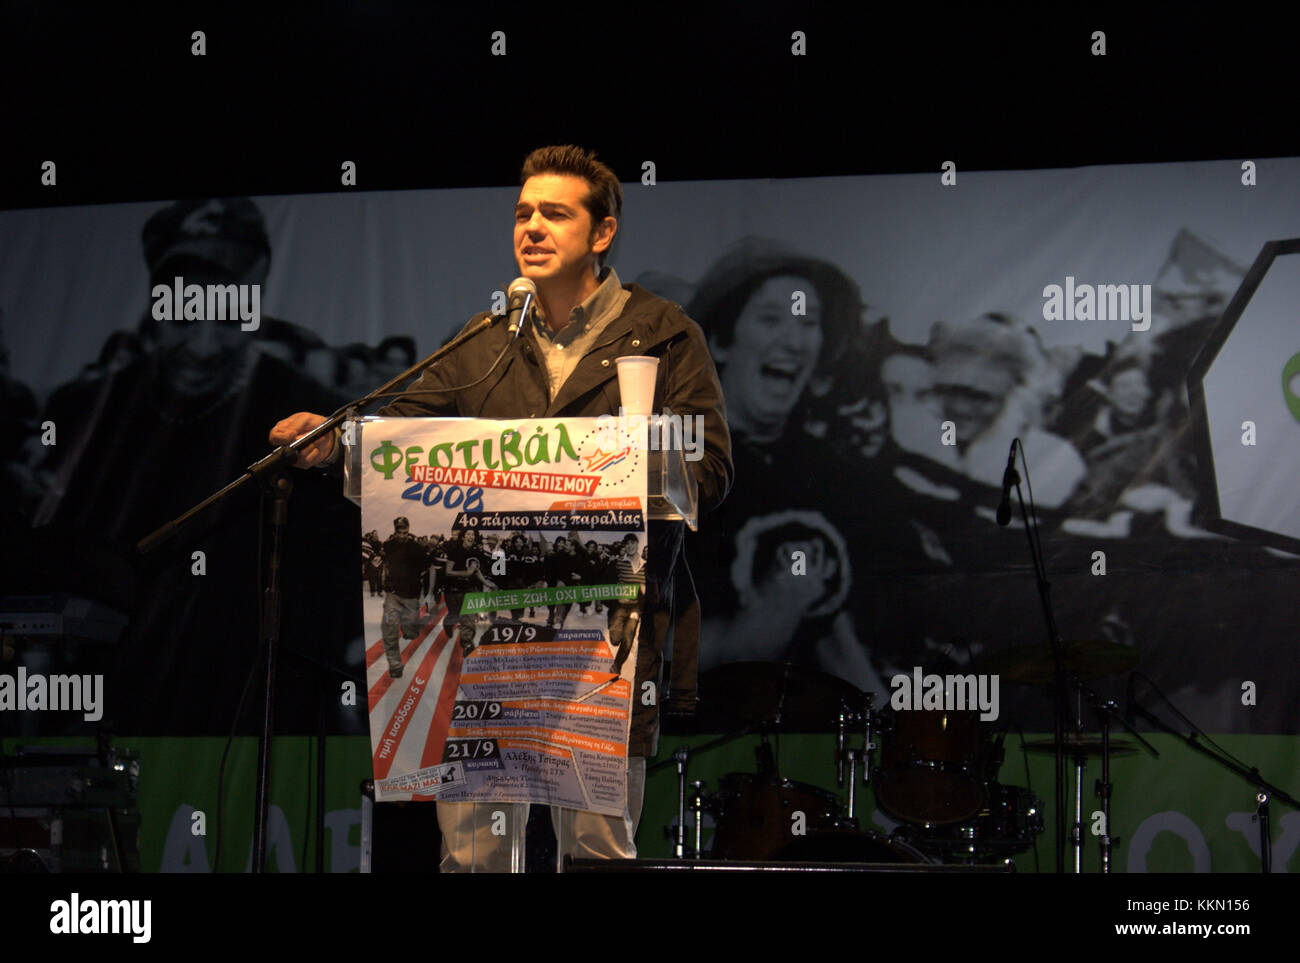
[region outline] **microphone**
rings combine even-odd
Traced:
[[[1012,486],[1019,484],[1019,478],[1014,467],[1016,448],[1020,440],[1016,438],[1011,442],[1008,461],[1003,477],[1001,499],[996,511],[996,522],[1001,527],[1005,527],[1009,524],[1011,517],[1010,494]]]
[[[508,302],[508,332],[513,338],[517,337],[529,315],[537,292],[536,285],[531,279],[522,276],[515,279],[509,286],[507,290]]]

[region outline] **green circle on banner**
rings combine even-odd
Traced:
[[[1293,378],[1300,374],[1300,353],[1296,353],[1284,366],[1282,377],[1284,395],[1289,409],[1298,422],[1300,420],[1300,396],[1291,389],[1290,383]]]

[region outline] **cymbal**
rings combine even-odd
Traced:
[[[1094,679],[1130,671],[1138,664],[1138,654],[1136,648],[1104,640],[1072,640],[1061,643],[1064,668],[1084,679]],[[1051,685],[1054,679],[1055,663],[1052,648],[1042,644],[1015,647],[995,653],[984,661],[983,668],[1008,683],[1031,685]]]
[[[1102,755],[1102,741],[1100,737],[1092,736],[1080,737],[1072,735],[1066,738],[1065,749],[1066,753],[1072,755],[1080,750],[1086,755]],[[1130,755],[1138,751],[1136,746],[1132,741],[1111,739],[1110,752],[1111,756]],[[1055,743],[1053,739],[1041,739],[1025,742],[1025,748],[1030,751],[1041,752],[1055,752]]]
[[[838,677],[809,668],[788,663],[738,662],[718,666],[702,674],[699,681],[700,710],[699,721],[706,731],[711,728],[720,731],[750,726],[793,732],[813,732],[830,731],[836,728],[841,700],[857,709],[864,696],[856,687]]]

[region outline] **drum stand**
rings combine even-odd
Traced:
[[[677,764],[678,786],[678,817],[676,838],[674,850],[674,858],[683,859],[685,855],[684,846],[686,799],[686,773],[690,752],[689,747],[683,745],[678,747],[673,756]]]
[[[701,753],[735,740],[753,731],[754,726],[747,726],[742,730],[722,736],[694,748],[684,744],[679,746],[674,752],[672,760],[676,765],[678,781],[678,818],[674,844],[674,859],[686,859],[685,833],[687,806],[687,767],[692,753]],[[691,796],[690,809],[694,817],[695,850],[692,858],[700,859],[702,827],[702,815],[707,806],[703,791],[703,782],[696,781],[691,784],[695,791]],[[664,760],[650,767],[646,772],[652,772],[666,764],[670,760]]]
[[[1086,765],[1087,748],[1082,737],[1085,694],[1099,715],[1101,732],[1101,778],[1095,783],[1095,791],[1101,801],[1102,831],[1099,835],[1102,874],[1111,873],[1111,858],[1113,839],[1110,832],[1113,788],[1110,778],[1110,758],[1111,754],[1110,727],[1112,716],[1157,757],[1158,753],[1119,712],[1116,704],[1108,699],[1104,701],[1076,675],[1071,673],[1071,684],[1076,689],[1077,703],[1075,761],[1075,820],[1072,838],[1076,874],[1082,873],[1083,827],[1083,778]]]
[[[865,706],[862,712],[853,712],[845,702],[841,702],[838,718],[836,757],[837,788],[845,788],[845,762],[848,762],[848,794],[846,816],[842,819],[846,824],[845,828],[857,829],[856,808],[856,772],[861,763],[863,786],[870,783],[870,755],[877,747],[872,741],[872,722],[874,694],[868,693],[865,697]],[[857,749],[846,749],[848,726],[863,724],[863,745]]]
[[[1108,875],[1111,871],[1111,857],[1112,841],[1110,832],[1111,824],[1111,805],[1112,787],[1109,768],[1110,758],[1110,731],[1109,708],[1114,703],[1107,703],[1100,712],[1102,736],[1102,775],[1096,786],[1097,792],[1101,799],[1103,818],[1102,832],[1100,836],[1101,858],[1101,872]]]
[[[1082,746],[1083,720],[1083,693],[1082,686],[1077,676],[1071,673],[1070,678],[1076,689],[1076,709],[1075,734],[1079,741],[1074,750],[1075,776],[1075,817],[1071,837],[1071,844],[1074,851],[1074,874],[1082,874],[1083,822],[1083,781],[1086,768],[1086,749]],[[1108,767],[1108,760],[1103,759],[1103,768]]]
[[[692,858],[699,860],[702,854],[702,818],[707,805],[702,781],[697,780],[691,783],[694,791],[691,797],[690,806],[693,817],[694,839],[694,847]]]

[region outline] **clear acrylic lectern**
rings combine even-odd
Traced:
[[[444,841],[444,852],[450,848],[456,860],[473,872],[525,872],[525,836],[528,808],[527,804],[476,803],[457,805],[455,813],[440,821],[456,838]],[[647,460],[647,520],[684,521],[694,532],[698,523],[698,492],[696,480],[688,465],[688,453],[684,445],[682,417],[669,414],[649,416],[643,447]],[[366,448],[363,438],[367,423],[388,419],[368,415],[342,426],[344,495],[360,506],[362,472]],[[703,446],[702,433],[695,433],[693,441]],[[564,840],[558,840],[560,861],[564,852]]]

